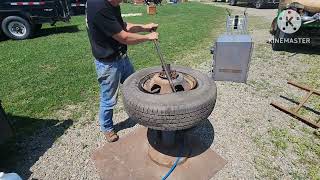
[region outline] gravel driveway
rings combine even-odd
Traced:
[[[229,162],[221,171],[217,173],[214,179],[229,179],[282,178],[289,179],[299,177],[305,178],[310,176],[310,168],[307,164],[299,163],[300,156],[295,153],[296,145],[289,142],[284,150],[280,148],[274,142],[278,137],[276,132],[284,130],[288,134],[298,138],[303,137],[307,140],[320,146],[320,139],[312,135],[313,129],[270,106],[271,101],[286,103],[279,95],[300,97],[300,92],[286,85],[286,80],[304,81],[305,77],[310,71],[311,66],[305,59],[320,59],[320,55],[312,54],[281,52],[272,52],[270,45],[265,42],[269,39],[268,30],[272,18],[275,14],[275,10],[264,10],[248,9],[250,30],[256,43],[250,68],[248,84],[240,84],[229,82],[217,82],[218,96],[216,107],[209,119],[214,128],[214,141],[211,148]],[[83,104],[68,106],[56,113],[59,119],[67,119],[72,118],[74,114],[80,114],[79,120],[67,128],[63,125],[55,125],[41,131],[31,138],[19,144],[27,158],[18,165],[17,171],[26,178],[45,179],[100,179],[90,159],[92,151],[102,145],[105,141],[99,130],[97,116],[97,105],[94,100],[90,106]],[[117,127],[121,138],[139,126],[129,120],[120,101],[115,116],[115,123],[119,123]],[[211,58],[209,54],[206,62],[194,67],[204,72],[210,72]],[[312,154],[312,152],[305,152],[313,158],[315,164],[320,164],[320,154]],[[195,132],[207,133],[205,127],[201,126]],[[63,134],[57,139],[57,133],[60,129]],[[232,7],[235,12],[242,8]],[[219,6],[227,7],[218,3],[214,3]],[[280,140],[287,137],[280,136]],[[51,142],[46,145],[42,142]],[[311,103],[310,107],[314,108]]]

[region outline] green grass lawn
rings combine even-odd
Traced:
[[[40,119],[54,118],[54,114],[60,109],[69,104],[75,104],[92,100],[97,101],[99,88],[96,79],[96,75],[86,30],[84,16],[73,17],[69,24],[63,23],[57,23],[56,27],[45,26],[35,38],[22,41],[7,40],[0,42],[0,75],[1,79],[0,84],[0,97],[7,112],[15,116],[22,116]],[[223,27],[223,22],[225,17],[225,13],[224,9],[214,7],[197,3],[184,3],[176,6],[170,5],[158,6],[158,15],[152,16],[146,15],[146,6],[136,6],[125,4],[122,5],[122,13],[143,13],[142,17],[131,17],[125,18],[126,21],[136,23],[143,23],[154,22],[160,24],[159,30],[160,36],[160,44],[165,56],[168,61],[188,65],[180,59],[186,55],[191,54],[201,48],[205,47],[209,49],[206,45],[212,42],[214,37],[213,33],[216,28]],[[140,45],[129,47],[129,55],[132,59],[136,69],[158,65],[160,64],[152,43],[148,42]],[[27,125],[31,127],[37,122],[33,123],[24,121],[23,126]],[[195,63],[203,61],[202,59],[194,59]]]

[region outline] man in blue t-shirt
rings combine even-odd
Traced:
[[[117,141],[119,137],[113,128],[113,108],[117,102],[117,96],[119,88],[119,84],[125,82],[123,81],[133,73],[134,73],[134,69],[127,55],[127,45],[131,45],[138,44],[143,42],[157,40],[158,38],[158,33],[153,31],[157,30],[158,25],[153,23],[143,25],[124,22],[121,16],[120,4],[122,0],[87,0],[86,17],[88,34],[92,50],[93,55],[95,58],[96,69],[100,86],[100,105],[99,120],[101,129],[105,136],[108,142],[113,142]],[[145,35],[137,34],[140,32],[151,32]]]

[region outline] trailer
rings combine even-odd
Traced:
[[[259,9],[263,8],[267,6],[278,6],[279,4],[279,0],[229,0],[229,4],[232,6],[238,5],[236,4],[239,2],[246,2],[251,5],[252,5],[256,8]]]
[[[70,15],[71,3],[67,0],[1,0],[0,5],[0,26],[1,24],[0,34],[3,34],[11,39],[20,40],[26,39],[32,37],[33,34],[43,26],[41,25],[45,23],[49,23],[52,25],[59,21],[68,22],[72,16]]]

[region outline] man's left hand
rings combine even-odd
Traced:
[[[156,31],[158,27],[158,24],[152,23],[148,23],[150,24],[145,24],[144,27],[146,30],[146,31],[151,32],[152,31]]]

